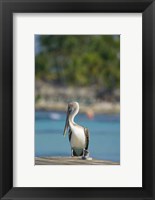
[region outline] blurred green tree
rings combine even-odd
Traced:
[[[36,52],[35,67],[36,79],[42,79],[45,81],[50,81],[54,83],[59,84],[83,86],[88,86],[95,85],[99,88],[105,88],[111,90],[119,88],[120,84],[120,35],[55,35],[36,35],[39,42],[40,50]]]

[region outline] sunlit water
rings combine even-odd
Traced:
[[[76,118],[75,117],[75,122],[85,127],[88,127],[90,132],[90,140],[89,147],[90,155],[92,158],[108,160],[116,161],[120,161],[120,115],[95,115],[94,119],[89,120],[85,114],[78,114]],[[35,156],[71,156],[71,151],[68,136],[64,138],[63,135],[66,114],[63,112],[47,112],[37,111],[35,115]]]

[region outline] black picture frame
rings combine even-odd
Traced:
[[[1,199],[58,199],[78,199],[82,200],[87,198],[92,199],[128,199],[155,199],[155,125],[154,121],[155,107],[155,58],[154,52],[155,46],[155,4],[154,0],[80,0],[73,0],[75,1],[67,0],[0,0],[0,195]],[[143,83],[143,94],[142,98],[143,104],[142,109],[143,113],[142,117],[143,151],[143,171],[142,175],[143,183],[143,187],[131,188],[61,188],[23,188],[19,187],[17,188],[13,187],[13,13],[50,13],[53,12],[78,12],[91,13],[96,12],[135,13],[142,13],[142,22],[143,26],[142,31],[143,39],[142,43],[143,55],[142,75]]]

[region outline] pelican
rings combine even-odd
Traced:
[[[89,133],[88,128],[85,128],[75,123],[74,120],[75,116],[78,114],[79,110],[79,106],[78,102],[72,102],[68,104],[68,106],[67,113],[65,126],[63,134],[65,136],[68,129],[68,131],[69,139],[71,147],[71,156],[82,156],[84,159],[89,157],[88,144],[89,146]]]

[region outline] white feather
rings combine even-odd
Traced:
[[[86,140],[83,127],[82,127],[75,125],[71,125],[72,134],[71,137],[71,147],[74,148],[84,149],[85,147],[86,141],[84,140]]]

